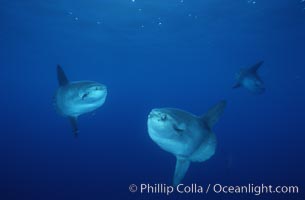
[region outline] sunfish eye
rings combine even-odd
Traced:
[[[161,120],[164,121],[167,119],[167,115],[165,114],[164,113],[161,117]]]

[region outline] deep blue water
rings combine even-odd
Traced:
[[[0,169],[0,200],[50,200],[87,199],[91,200],[110,199],[304,199],[305,112],[305,2],[294,0],[249,1],[245,0],[150,0],[93,0],[89,1],[31,0],[0,0],[0,75],[1,91],[0,106],[1,110]],[[227,99],[228,105],[224,114],[214,129],[218,139],[218,147],[215,155],[204,163],[192,163],[183,183],[188,184],[195,183],[202,185],[220,183],[226,185],[268,184],[275,185],[299,185],[300,194],[273,195],[238,195],[202,194],[144,195],[128,192],[129,184],[154,183],[171,184],[175,161],[175,157],[159,148],[148,136],[146,122],[149,111],[156,107],[178,107],[200,116],[221,99]],[[61,64],[70,80],[92,80],[107,84],[108,96],[104,105],[95,112],[79,117],[79,137],[74,139],[68,120],[57,114],[52,104],[52,98],[57,87],[56,64]],[[244,89],[232,90],[235,74],[241,68],[250,66],[260,60],[266,61],[259,72],[267,88],[263,95],[254,95]]]

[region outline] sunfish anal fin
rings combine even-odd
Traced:
[[[241,83],[239,82],[238,82],[232,87],[233,89],[241,87]]]
[[[184,177],[186,173],[187,172],[190,165],[190,161],[183,158],[181,158],[177,157],[176,161],[176,165],[175,170],[173,181],[173,186],[177,186],[181,181]]]
[[[79,132],[77,122],[77,118],[75,117],[69,117],[70,122],[72,127],[75,138],[77,138]]]

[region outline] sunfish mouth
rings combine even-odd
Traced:
[[[159,122],[160,120],[165,121],[167,118],[167,114],[163,112],[158,109],[154,109],[149,113],[148,118],[149,119],[158,119]]]
[[[106,91],[107,91],[107,87],[104,85],[97,85],[96,87],[95,85],[95,90]]]

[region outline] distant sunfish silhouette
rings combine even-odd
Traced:
[[[235,88],[243,87],[252,92],[258,94],[260,94],[264,93],[265,89],[264,83],[263,82],[257,73],[258,70],[263,63],[263,61],[258,62],[258,63],[247,69],[241,69],[240,72],[236,74],[237,83],[232,87]]]
[[[105,85],[95,82],[91,81],[87,81],[69,82],[62,68],[58,64],[57,68],[57,72],[59,87],[56,92],[54,100],[54,103],[59,113],[69,118],[73,129],[74,135],[77,136],[78,132],[77,120],[78,116],[95,110],[104,104],[107,94],[107,89]]]
[[[159,145],[162,149],[175,155],[176,157],[176,166],[173,181],[173,185],[178,185],[184,177],[188,169],[191,162],[202,162],[207,160],[214,155],[217,142],[215,134],[211,130],[222,114],[226,105],[226,101],[221,101],[209,110],[205,115],[198,117],[192,114],[182,110],[170,108],[153,109],[148,116],[148,133],[152,140]]]

